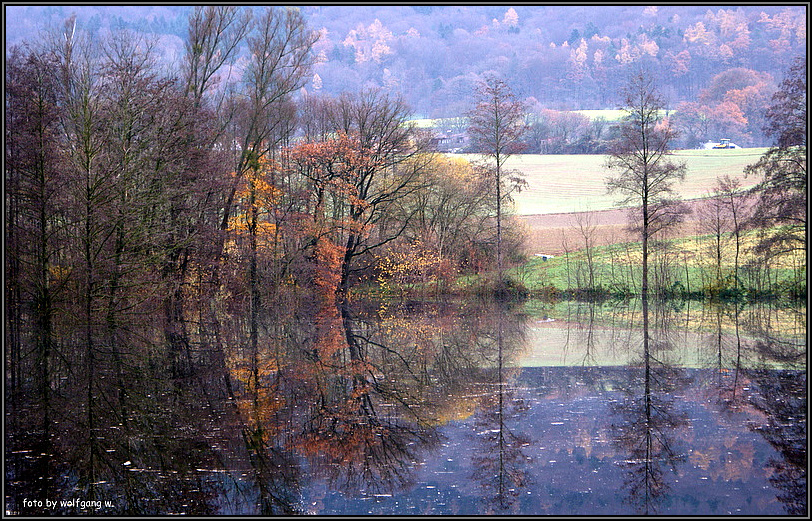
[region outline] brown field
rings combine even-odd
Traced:
[[[518,220],[525,227],[527,239],[526,244],[528,253],[532,255],[537,253],[555,255],[563,254],[566,250],[575,251],[584,248],[584,237],[580,227],[587,228],[594,227],[593,235],[595,239],[594,246],[599,246],[627,242],[637,242],[639,238],[632,235],[627,229],[628,218],[626,209],[611,209],[591,212],[577,212],[533,215],[518,215]],[[685,202],[692,210],[683,223],[671,231],[671,237],[684,237],[698,235],[699,218],[696,210],[704,200],[697,199]]]
[[[616,197],[606,192],[605,179],[608,173],[604,167],[606,156],[598,155],[516,155],[509,158],[508,167],[523,172],[528,187],[514,195],[516,213],[519,220],[526,228],[528,250],[532,254],[537,253],[558,254],[583,248],[584,239],[579,229],[579,221],[595,227],[596,246],[638,240],[627,232],[627,215],[625,210],[615,208]],[[674,237],[696,235],[698,226],[696,209],[723,174],[740,180],[742,188],[750,188],[758,180],[744,176],[744,167],[755,162],[767,149],[736,149],[731,150],[679,150],[674,152],[674,160],[685,162],[687,169],[685,181],[677,185],[677,190],[692,210],[682,225],[672,231]]]
[[[527,186],[514,196],[517,213],[521,215],[533,215],[606,210],[613,209],[618,198],[606,192],[605,180],[609,173],[605,167],[606,155],[547,155],[529,154],[510,156],[506,166],[521,172],[527,182]],[[719,178],[724,175],[739,179],[744,189],[753,185],[758,181],[752,177],[744,177],[744,170],[747,165],[755,163],[767,149],[766,148],[715,150],[674,150],[673,159],[678,162],[684,162],[687,168],[685,180],[676,187],[684,200],[704,198]]]

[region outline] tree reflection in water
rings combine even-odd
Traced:
[[[479,483],[490,514],[517,511],[519,497],[530,483],[527,458],[521,450],[531,443],[529,436],[515,432],[510,426],[510,422],[518,422],[529,408],[510,381],[522,369],[506,368],[506,362],[514,359],[523,336],[524,325],[517,314],[509,314],[505,309],[497,309],[495,313],[497,318],[494,333],[480,338],[487,358],[491,363],[490,378],[482,382],[481,397],[474,422],[475,452],[472,458],[473,471],[472,478]],[[486,349],[489,343],[494,352],[488,356]]]
[[[683,369],[670,365],[667,360],[671,346],[669,338],[669,320],[665,307],[658,307],[655,316],[655,328],[649,326],[649,302],[644,298],[642,304],[643,326],[642,355],[638,364],[630,368],[628,380],[622,388],[623,398],[612,406],[613,414],[620,416],[621,422],[612,425],[613,443],[626,457],[621,464],[628,470],[624,485],[627,490],[627,500],[643,514],[657,514],[657,504],[663,500],[669,491],[671,479],[666,476],[667,471],[676,474],[677,464],[684,461],[684,454],[674,447],[675,431],[689,424],[687,414],[679,410],[679,404],[675,403],[675,393],[680,394],[691,382]]]
[[[395,491],[408,488],[414,484],[415,463],[421,459],[421,453],[438,442],[438,435],[423,415],[418,394],[405,383],[396,385],[399,376],[411,377],[412,383],[420,382],[421,378],[415,378],[415,369],[397,346],[385,345],[380,338],[375,338],[372,326],[356,319],[347,304],[343,303],[318,329],[321,333],[312,368],[312,394],[316,399],[307,412],[296,445],[310,460],[317,475],[325,477],[331,490],[339,491],[349,496],[391,494]]]
[[[777,452],[781,459],[773,458],[768,462],[773,472],[769,479],[778,492],[777,497],[784,505],[785,511],[790,515],[808,515],[807,496],[807,418],[806,345],[801,334],[787,338],[777,335],[762,321],[754,321],[757,338],[753,350],[767,362],[779,362],[786,370],[754,369],[749,367],[743,371],[756,391],[750,397],[750,405],[765,415],[765,423],[751,427],[765,438]],[[806,314],[793,309],[796,324],[805,332]]]
[[[790,341],[803,335],[775,334],[773,311],[719,307],[701,346],[703,368],[687,369],[672,332],[671,311],[645,303],[642,338],[632,346],[638,359],[628,370],[600,367],[603,359],[617,360],[635,336],[639,308],[608,307],[612,329],[604,342],[606,315],[593,304],[578,309],[581,328],[568,338],[580,369],[555,368],[555,398],[540,394],[528,404],[516,382],[534,373],[515,368],[527,326],[520,312],[473,302],[459,306],[367,303],[333,305],[285,309],[262,317],[254,330],[240,314],[218,313],[218,321],[187,328],[189,344],[183,372],[174,371],[164,328],[133,324],[96,336],[93,350],[62,347],[45,374],[20,379],[20,390],[8,398],[6,445],[6,510],[14,514],[44,514],[45,509],[24,507],[23,500],[109,500],[101,509],[61,503],[47,514],[152,515],[179,513],[197,515],[267,515],[347,513],[373,495],[393,495],[394,501],[422,501],[420,508],[431,509],[421,491],[426,479],[458,503],[473,497],[466,510],[492,514],[539,513],[546,481],[560,478],[527,457],[544,453],[541,441],[554,443],[557,451],[580,447],[571,434],[552,440],[529,439],[542,428],[527,406],[542,407],[560,396],[574,404],[583,392],[585,411],[604,411],[603,392],[622,396],[613,406],[612,451],[602,445],[602,419],[582,419],[578,429],[594,447],[584,466],[622,463],[625,499],[642,513],[659,513],[667,496],[676,501],[686,476],[695,479],[709,468],[718,470],[710,484],[725,491],[739,472],[756,474],[749,483],[772,484],[788,515],[806,513],[806,394],[805,345]],[[727,448],[702,441],[709,465],[701,469],[680,466],[687,448],[677,445],[705,432],[746,432],[745,421],[776,451],[772,460],[756,468],[744,460],[723,468]],[[452,466],[465,475],[427,476],[425,470],[449,470],[433,460],[446,440],[456,451],[462,439],[469,441]],[[687,412],[723,413],[700,429],[688,430]],[[708,384],[688,379],[698,374],[713,382],[713,394],[684,397]],[[611,495],[615,483],[602,484],[600,472],[584,480]],[[579,462],[561,473],[572,477],[583,468]],[[559,380],[574,375],[578,386]],[[630,376],[616,386],[620,374]]]
[[[715,337],[717,360],[714,367],[718,375],[716,383],[717,403],[725,415],[732,416],[743,410],[754,410],[760,412],[765,421],[750,424],[750,428],[761,435],[776,451],[780,459],[772,458],[768,463],[771,474],[768,481],[778,490],[777,497],[789,515],[807,515],[807,446],[806,343],[801,340],[805,331],[805,309],[781,310],[792,314],[796,328],[785,329],[783,334],[777,334],[771,325],[774,309],[769,307],[754,313],[752,308],[743,321],[741,307],[737,305],[724,307],[719,305],[714,310],[716,328]],[[723,318],[727,314],[735,335],[723,335]],[[783,370],[771,368],[779,363]],[[743,340],[745,332],[749,340]]]
[[[770,371],[754,372],[749,375],[758,390],[751,400],[752,405],[766,416],[766,424],[754,426],[753,429],[764,437],[777,452],[781,459],[770,458],[769,465],[773,472],[768,481],[779,491],[777,495],[788,515],[807,515],[807,440],[806,417],[807,406],[806,389],[806,375],[791,371]]]

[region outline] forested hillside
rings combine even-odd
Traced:
[[[358,91],[366,87],[383,87],[401,94],[417,118],[458,118],[469,105],[475,84],[489,70],[509,79],[514,92],[528,101],[535,112],[615,108],[620,104],[617,93],[632,69],[644,65],[655,73],[671,109],[680,111],[683,145],[692,147],[707,138],[729,137],[743,146],[767,146],[762,131],[764,109],[793,58],[806,52],[806,9],[802,6],[641,6],[390,6],[300,6],[308,25],[321,33],[315,49],[320,59],[304,89],[332,94]],[[128,28],[161,35],[160,46],[165,60],[176,63],[182,55],[190,6],[7,6],[7,43],[15,43],[48,25],[58,27],[67,16],[76,12],[78,27],[91,33],[110,28]],[[239,62],[233,72],[239,75]]]

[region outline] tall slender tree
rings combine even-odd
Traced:
[[[476,150],[491,160],[494,176],[496,203],[497,249],[497,267],[500,283],[503,275],[502,250],[502,205],[504,198],[510,194],[511,189],[520,186],[520,179],[515,176],[508,178],[510,172],[505,169],[505,163],[512,154],[521,151],[523,144],[521,139],[526,130],[524,104],[516,98],[508,84],[503,79],[490,75],[480,82],[475,93],[475,107],[468,113],[469,123],[468,131]]]
[[[5,194],[6,264],[7,344],[10,351],[7,359],[12,395],[22,380],[21,365],[30,331],[35,361],[33,374],[38,398],[47,414],[50,386],[50,365],[56,343],[54,327],[58,296],[64,277],[57,277],[65,230],[64,208],[60,196],[65,187],[65,179],[61,172],[62,158],[59,149],[58,103],[59,93],[57,65],[52,54],[41,51],[26,52],[17,47],[11,53],[6,72]]]
[[[613,142],[606,167],[616,174],[606,178],[608,192],[622,195],[619,205],[630,208],[633,216],[632,226],[640,233],[642,245],[642,274],[641,291],[643,298],[647,298],[649,289],[648,275],[650,240],[659,232],[681,221],[686,211],[685,206],[679,201],[673,186],[675,182],[684,180],[686,168],[684,164],[672,161],[670,147],[677,133],[661,115],[666,103],[657,91],[653,77],[642,70],[633,76],[623,92],[626,106],[626,116],[620,126],[618,138]]]

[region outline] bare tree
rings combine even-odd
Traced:
[[[586,288],[590,290],[596,290],[596,285],[597,271],[595,255],[597,225],[594,221],[594,212],[583,212],[576,214],[576,224],[572,225],[583,240],[583,251],[586,258]]]
[[[293,113],[290,103],[291,95],[301,87],[314,61],[312,48],[319,35],[310,30],[299,9],[268,6],[254,22],[245,38],[250,57],[243,77],[242,94],[230,99],[229,127],[232,133],[223,144],[224,148],[232,151],[234,160],[233,170],[234,174],[231,185],[226,191],[221,221],[223,240],[232,227],[232,214],[240,211],[236,198],[239,187],[244,183],[248,184],[249,200],[245,212],[248,235],[249,281],[251,309],[250,341],[255,347],[257,340],[258,315],[261,304],[257,252],[257,234],[259,217],[256,194],[263,162],[271,158],[292,130]],[[225,243],[221,242],[218,249],[223,253]],[[244,22],[240,22],[235,27],[240,28]]]
[[[629,206],[633,216],[633,227],[639,231],[642,242],[642,275],[641,292],[644,298],[648,295],[649,286],[648,281],[649,241],[657,233],[679,222],[687,211],[675,194],[673,184],[684,179],[686,166],[670,161],[670,146],[676,135],[674,129],[660,116],[665,104],[656,89],[653,78],[644,71],[634,75],[624,91],[627,115],[621,125],[618,137],[613,143],[606,167],[617,174],[606,179],[608,192],[622,195],[620,206]]]
[[[309,29],[303,16],[298,10],[267,7],[263,15],[255,21],[253,30],[246,38],[251,59],[244,74],[244,86],[245,96],[233,102],[235,114],[233,139],[226,145],[235,150],[234,183],[228,194],[222,225],[224,230],[228,225],[237,186],[246,172],[255,167],[258,159],[273,150],[281,141],[281,128],[289,128],[286,123],[287,115],[284,105],[292,93],[300,88],[314,61],[311,50],[319,35]]]
[[[251,19],[251,11],[247,9],[241,11],[237,6],[196,6],[189,18],[188,39],[186,43],[184,70],[188,93],[197,105],[201,105],[204,95],[218,83],[217,73],[227,64],[235,58],[237,50],[247,34]]]
[[[733,270],[735,288],[738,289],[739,281],[739,262],[742,245],[742,241],[741,234],[743,230],[743,223],[745,222],[748,203],[748,194],[741,187],[740,181],[726,175],[718,179],[714,192],[721,201],[729,218],[729,234],[734,240],[735,253],[734,254],[734,265]]]
[[[505,170],[505,162],[512,154],[520,151],[522,146],[521,139],[526,130],[524,118],[524,104],[517,100],[506,82],[494,76],[488,76],[478,85],[475,95],[475,106],[469,113],[469,134],[478,151],[493,161],[495,190],[496,195],[497,257],[497,266],[500,282],[502,278],[502,200],[515,188],[520,187],[521,181],[518,176]],[[507,182],[511,183],[507,187],[502,185]],[[513,175],[506,179],[509,174]]]
[[[714,261],[715,283],[717,284],[723,279],[722,268],[723,255],[726,243],[726,232],[729,226],[729,216],[725,209],[725,202],[717,191],[709,193],[697,211],[699,219],[697,228],[699,233],[709,234],[711,238],[711,243],[709,247],[709,251],[712,256]]]
[[[65,277],[60,276],[60,260],[65,232],[64,201],[59,201],[66,186],[62,156],[59,149],[58,100],[59,96],[58,65],[51,53],[14,48],[10,55],[6,71],[6,125],[4,154],[5,191],[6,299],[6,344],[8,348],[7,368],[10,379],[10,391],[15,399],[21,382],[32,381],[36,384],[36,395],[47,421],[51,366],[56,345],[54,328],[61,290]],[[33,352],[35,361],[30,380],[23,366],[26,352]],[[34,349],[26,349],[29,337]]]

